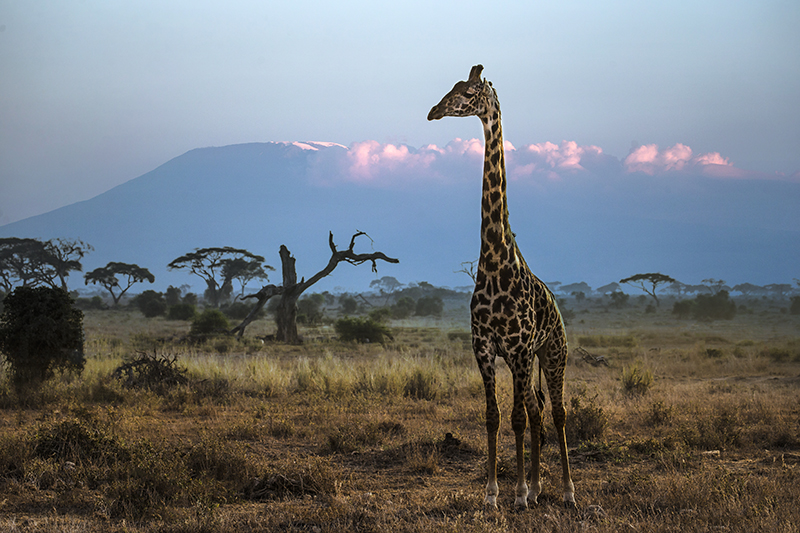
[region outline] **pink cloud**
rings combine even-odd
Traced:
[[[482,139],[463,139],[457,138],[443,146],[429,144],[418,149],[401,144],[383,143],[373,140],[354,143],[348,147],[318,143],[306,143],[300,147],[315,154],[311,162],[310,177],[320,184],[352,182],[382,186],[402,187],[420,181],[451,183],[465,179],[479,179],[481,174],[484,144]],[[641,145],[622,160],[603,152],[602,148],[592,145],[580,145],[576,142],[563,140],[560,144],[545,142],[515,147],[511,142],[505,141],[507,173],[510,179],[529,180],[562,180],[581,172],[604,177],[641,172],[650,175],[659,175],[677,172],[690,172],[718,178],[763,178],[767,176],[735,168],[728,159],[715,152],[695,154],[689,146],[679,143],[661,150],[656,144]]]
[[[592,145],[586,146],[580,146],[574,141],[564,141],[559,145],[549,142],[528,145],[508,154],[508,173],[513,178],[522,178],[534,175],[543,175],[551,179],[557,179],[561,177],[560,172],[572,172],[587,171],[584,163],[605,157],[601,148]]]
[[[623,164],[626,171],[631,173],[636,172],[641,172],[651,175],[667,172],[694,169],[703,172],[707,170],[713,174],[720,174],[719,169],[714,170],[709,166],[720,167],[729,167],[733,168],[728,159],[723,157],[717,152],[702,154],[695,156],[691,148],[678,142],[672,147],[661,150],[656,144],[642,145],[635,149],[624,159]]]

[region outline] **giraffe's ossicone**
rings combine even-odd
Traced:
[[[516,440],[517,478],[515,506],[527,507],[529,500],[535,504],[541,491],[540,471],[542,408],[533,387],[536,358],[547,384],[561,457],[564,503],[574,507],[574,486],[571,479],[565,433],[564,374],[568,351],[565,327],[552,292],[530,270],[524,260],[509,226],[506,190],[506,174],[500,109],[496,93],[491,83],[481,77],[483,66],[477,65],[472,68],[467,81],[459,81],[428,114],[428,120],[437,120],[447,116],[478,116],[483,126],[485,145],[481,210],[481,245],[475,287],[471,303],[471,322],[473,349],[483,379],[486,396],[486,422],[488,438],[488,479],[485,502],[490,507],[497,507],[497,441],[501,419],[496,396],[496,360],[498,356],[505,360],[513,376],[513,405],[511,420]],[[526,480],[524,462],[524,436],[529,421],[531,432],[531,450],[530,491]]]

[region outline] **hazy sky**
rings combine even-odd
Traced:
[[[687,146],[696,154],[717,153],[737,168],[768,174],[793,174],[800,170],[800,8],[798,0],[644,1],[388,2],[373,1],[310,2],[230,1],[0,0],[0,225],[94,196],[193,148],[247,142],[294,140],[332,141],[349,146],[367,141],[419,147],[481,136],[478,119],[426,122],[427,111],[478,62],[500,94],[506,140],[518,145],[571,142],[596,147],[622,160],[638,145]]]

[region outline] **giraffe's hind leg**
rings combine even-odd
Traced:
[[[564,393],[564,373],[566,364],[567,348],[566,343],[560,343],[548,353],[550,363],[543,367],[549,393],[553,418],[560,452],[562,471],[562,483],[564,495],[564,504],[569,507],[575,507],[574,486],[571,478],[565,430],[566,412],[563,399]]]

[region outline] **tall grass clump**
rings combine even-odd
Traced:
[[[419,400],[435,400],[439,392],[440,387],[440,383],[435,371],[431,367],[426,368],[418,367],[413,369],[406,379],[404,387],[404,396]]]
[[[628,396],[643,395],[648,392],[653,383],[653,375],[650,370],[641,368],[637,362],[632,365],[623,367],[621,378],[623,392]]]

